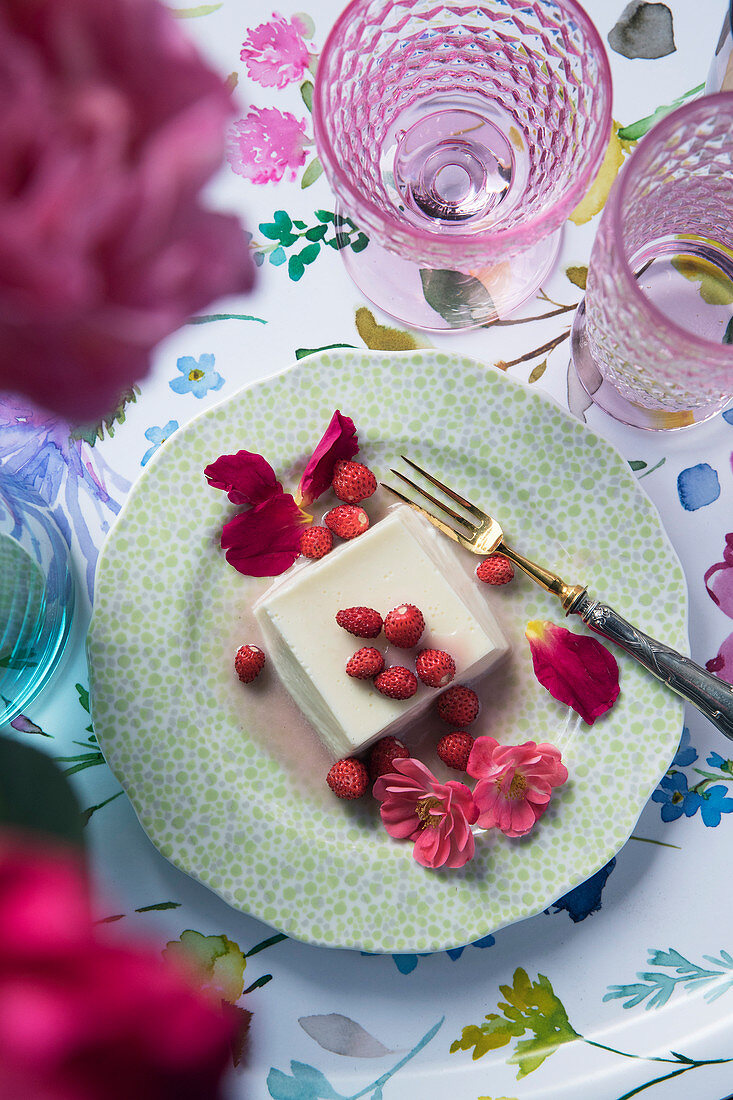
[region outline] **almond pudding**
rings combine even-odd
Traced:
[[[297,565],[276,581],[256,603],[253,610],[264,636],[270,657],[285,687],[335,760],[358,753],[385,735],[398,735],[437,699],[438,691],[421,683],[411,700],[397,700],[378,694],[371,681],[357,680],[346,674],[345,667],[351,656],[366,643],[382,651],[388,666],[414,663],[415,652],[391,647],[383,634],[367,643],[338,626],[335,617],[338,610],[356,606],[372,607],[384,615],[397,605],[413,603],[421,609],[428,625],[418,647],[449,651],[457,664],[455,683],[474,680],[491,670],[510,650],[494,616],[475,591],[452,544],[410,508],[399,504],[369,530],[318,560]]]

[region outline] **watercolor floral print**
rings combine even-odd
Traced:
[[[693,767],[698,760],[697,750],[691,745],[689,731],[685,728],[679,748],[670,768],[657,789],[652,795],[652,801],[660,805],[661,820],[665,822],[675,821],[684,816],[690,818],[698,814],[706,827],[715,827],[720,825],[723,815],[733,812],[733,760],[726,759],[716,751],[711,752],[706,759],[707,768]],[[692,768],[688,774],[682,768]]]
[[[252,104],[244,117],[236,121],[230,129],[227,158],[233,172],[255,184],[277,183],[284,179],[294,181],[305,164],[309,150],[314,144],[308,119],[273,106],[261,107]],[[310,51],[306,40],[312,38],[315,29],[311,18],[301,13],[288,19],[275,11],[270,20],[249,30],[243,42],[240,56],[250,80],[266,89],[282,90],[292,83],[300,83],[301,100],[310,112],[314,85],[310,78],[315,72],[318,54]],[[309,186],[322,173],[320,164],[315,156],[304,173],[301,183],[303,187]]]
[[[313,28],[306,17],[296,15],[287,20],[278,13],[273,13],[271,20],[250,30],[243,43],[240,56],[246,67],[249,77],[263,87],[281,89],[292,83],[303,79],[315,56],[309,52],[305,39],[312,36]]]

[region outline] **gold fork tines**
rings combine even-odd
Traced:
[[[402,455],[402,459],[414,470],[473,517],[473,521],[468,519],[450,506],[397,470],[391,469],[393,474],[451,519],[462,526],[463,530],[457,530],[449,523],[390,485],[382,483],[383,487],[419,513],[444,534],[472,553],[483,556],[498,552],[508,558],[541,587],[557,596],[567,614],[587,589],[581,585],[568,585],[556,574],[538,565],[512,549],[504,540],[502,528],[495,519],[407,457]]]

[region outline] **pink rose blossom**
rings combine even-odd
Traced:
[[[0,1096],[46,1100],[216,1100],[221,1096],[221,1083],[230,1058],[230,1042],[235,1038],[235,1020],[195,987],[186,971],[163,960],[157,948],[104,943],[93,926],[84,871],[78,857],[44,837],[41,842],[26,835],[5,832],[0,839]]]
[[[555,699],[571,707],[590,725],[613,705],[619,694],[619,666],[611,652],[595,638],[575,633],[549,622],[534,621],[527,624],[525,635],[529,643],[536,677]]]
[[[123,390],[148,371],[152,347],[214,299],[250,289],[254,276],[244,233],[236,218],[204,210],[198,194],[223,159],[226,124],[233,110],[223,79],[207,68],[165,6],[152,0],[10,0],[0,6],[3,106],[0,122],[0,388],[25,393],[45,408],[80,422],[110,413]]]
[[[472,795],[478,809],[478,825],[487,829],[497,827],[510,838],[527,834],[548,807],[553,788],[562,785],[568,778],[567,768],[562,764],[560,751],[548,743],[537,744],[531,741],[515,746],[502,746],[493,737],[481,736],[476,739],[470,753],[467,769],[468,774],[479,780]]]
[[[289,112],[282,112],[275,108],[262,108],[252,107],[244,118],[236,122],[230,129],[227,157],[233,171],[256,184],[280,181],[288,171],[291,180],[296,179],[296,169],[304,164],[306,157],[306,144],[311,144],[306,135],[306,121],[298,119]]]
[[[241,60],[245,62],[250,77],[262,86],[282,89],[289,83],[300,80],[308,68],[310,58],[308,49],[303,39],[303,25],[295,17],[288,21],[278,13],[273,13],[271,21],[262,24],[250,31],[242,46]]]
[[[415,758],[394,759],[392,766],[393,771],[378,778],[372,792],[382,802],[380,813],[388,833],[394,838],[414,841],[413,858],[424,867],[434,868],[444,866],[455,868],[465,865],[474,855],[474,839],[470,826],[476,821],[478,812],[470,791],[463,783],[452,781],[441,784],[429,769]]]

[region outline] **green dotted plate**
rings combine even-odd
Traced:
[[[614,708],[591,727],[549,696],[534,678],[523,628],[530,619],[563,620],[556,601],[519,575],[507,588],[476,592],[491,601],[514,647],[506,672],[472,732],[493,734],[503,741],[548,740],[560,746],[571,777],[529,838],[481,837],[474,860],[459,871],[424,870],[411,858],[411,846],[388,838],[371,798],[347,804],[333,798],[323,782],[327,765],[291,707],[267,709],[273,683],[264,676],[248,688],[237,682],[231,663],[236,646],[254,637],[251,602],[270,582],[243,577],[228,566],[217,542],[222,524],[234,511],[224,494],[208,487],[202,470],[220,454],[244,448],[264,454],[290,491],[336,407],[355,419],[363,458],[381,477],[403,452],[497,515],[511,544],[572,582],[583,582],[642,629],[686,652],[686,589],[683,574],[655,510],[618,452],[542,394],[468,358],[431,350],[418,353],[322,352],[208,410],[179,431],[160,449],[136,485],[104,549],[99,565],[89,647],[95,733],[149,835],[164,855],[238,908],[295,937],[318,944],[390,952],[429,951],[459,946],[541,910],[602,867],[622,847],[676,749],[682,725],[682,702],[621,653],[621,694]]]

